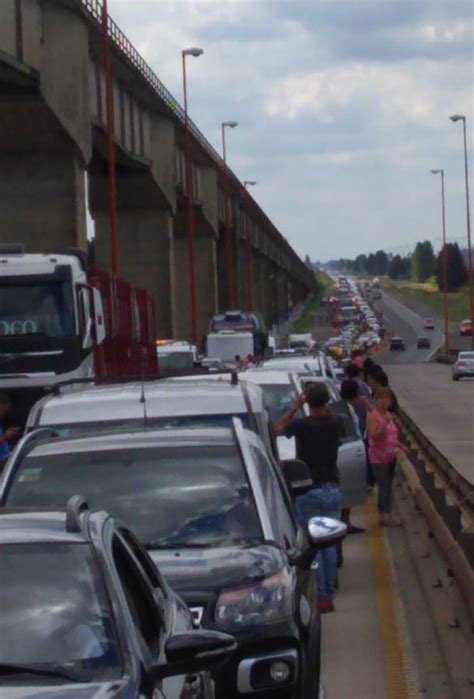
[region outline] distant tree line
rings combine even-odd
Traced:
[[[410,280],[418,282],[426,282],[434,276],[440,290],[444,290],[444,246],[436,256],[430,241],[426,240],[417,243],[412,254],[405,256],[387,254],[383,249],[367,255],[363,254],[359,255],[354,259],[341,258],[336,260],[330,260],[325,266],[333,270],[339,270],[345,273],[372,276],[380,276],[385,275],[394,280]],[[455,291],[467,283],[467,272],[463,254],[457,243],[448,243],[446,247],[447,257],[447,283],[448,291]]]

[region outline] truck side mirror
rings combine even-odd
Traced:
[[[104,313],[101,292],[92,286],[93,305],[93,309],[95,332],[95,344],[99,345],[106,339],[106,331]]]

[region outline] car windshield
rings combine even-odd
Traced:
[[[118,420],[70,423],[48,424],[43,424],[39,426],[54,429],[62,437],[80,436],[87,434],[119,433],[134,430],[146,431],[148,429],[173,429],[181,427],[202,428],[227,427],[231,425],[233,417],[238,417],[246,428],[250,428],[250,423],[248,413],[232,414],[189,415],[159,418],[147,417],[146,423],[144,419]]]
[[[458,359],[464,360],[468,359],[469,360],[474,360],[474,352],[463,352],[459,354]]]
[[[59,507],[74,493],[79,492],[86,498],[91,508],[102,508],[126,522],[145,543],[171,547],[205,545],[213,546],[251,543],[261,540],[261,529],[251,491],[245,475],[240,457],[235,446],[180,446],[77,452],[49,455],[30,455],[25,458],[16,474],[7,496],[7,505],[13,507]]]
[[[75,334],[75,322],[70,285],[62,282],[52,282],[25,284],[17,279],[14,284],[0,284],[0,335],[27,335],[39,333],[52,337],[70,336]]]
[[[44,670],[58,671],[74,680],[83,682],[113,680],[121,677],[121,665],[106,592],[89,544],[49,543],[23,543],[0,545],[0,664],[28,666]],[[11,683],[13,677],[23,673],[0,674],[0,684]],[[52,684],[48,675],[41,680],[35,675],[35,682],[42,681]]]
[[[273,385],[265,384],[261,386],[263,393],[263,398],[264,404],[272,421],[277,421],[286,413],[291,409],[297,397],[297,393],[295,389],[291,384],[283,385]],[[304,413],[301,408],[295,415],[295,417],[304,417]]]
[[[194,365],[194,355],[192,351],[174,351],[168,352],[159,350],[158,353],[158,360],[160,373],[165,374],[171,374],[176,371],[177,372],[188,370],[192,370]]]

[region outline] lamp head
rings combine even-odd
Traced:
[[[456,122],[462,120],[464,121],[465,120],[465,116],[457,114],[456,114],[449,117],[451,121]]]
[[[430,173],[435,174],[440,174],[444,171],[441,169],[434,169],[430,171],[432,172]]]
[[[188,56],[198,57],[202,55],[204,53],[203,49],[201,49],[196,47],[193,47],[183,50],[183,55]]]
[[[234,128],[238,126],[238,122],[236,121],[226,121],[222,123],[222,126],[225,127]]]
[[[255,181],[250,181],[246,180],[244,183],[244,186],[254,186],[258,183]]]

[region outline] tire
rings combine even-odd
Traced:
[[[459,376],[453,376],[452,379],[454,381],[459,381]]]

